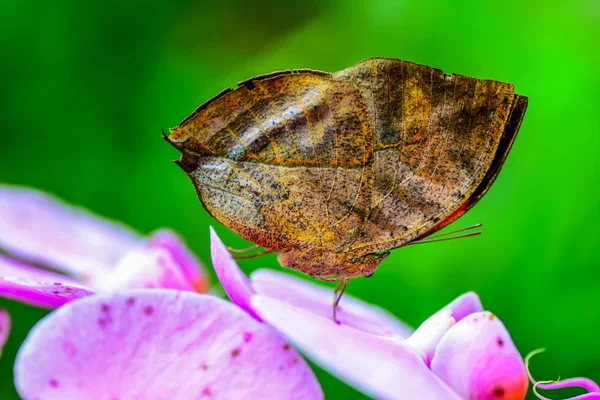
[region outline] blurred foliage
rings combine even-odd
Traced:
[[[365,2],[360,0],[281,2],[273,0],[196,2],[180,0],[158,3],[115,1],[98,2],[21,0],[0,5],[0,65],[1,181],[38,187],[112,218],[119,219],[144,232],[166,225],[181,233],[208,267],[208,225],[213,223],[230,245],[241,247],[245,243],[219,225],[200,206],[184,173],[168,161],[178,156],[160,137],[161,128],[174,126],[197,106],[221,90],[249,77],[279,69],[304,68],[337,71],[371,56],[396,57],[470,76],[514,82],[517,92],[529,96],[529,108],[519,135],[501,175],[486,197],[452,229],[483,221],[485,234],[479,238],[410,247],[393,252],[372,279],[356,279],[349,287],[350,293],[385,307],[414,326],[457,295],[470,289],[479,293],[485,306],[503,319],[522,354],[543,346],[549,350],[533,360],[533,375],[545,379],[583,375],[600,382],[600,251],[600,153],[600,4],[597,0],[543,1],[390,0]],[[18,399],[12,385],[12,362],[26,331],[45,313],[6,301],[0,302],[13,315],[15,327],[0,363],[0,398]],[[329,400],[362,396],[322,371],[316,370]],[[274,256],[242,263],[246,272],[262,266],[279,268]]]

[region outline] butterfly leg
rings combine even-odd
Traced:
[[[349,282],[349,279],[342,279],[344,280],[340,280],[337,286],[334,291],[333,314],[333,319],[336,324],[340,324],[340,323],[337,319],[337,308],[342,297],[346,289]]]
[[[229,247],[227,247],[228,251],[231,253],[240,254],[244,254],[258,249],[261,248],[259,245],[253,245],[253,246],[243,249],[236,249]]]

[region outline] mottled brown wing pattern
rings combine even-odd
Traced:
[[[388,251],[430,234],[461,216],[483,196],[497,176],[514,140],[527,105],[527,98],[515,95],[512,84],[445,74],[440,70],[399,60],[374,58],[334,74],[307,70],[275,72],[241,83],[237,89],[225,91],[199,108],[172,131],[169,141],[183,153],[179,164],[189,175],[203,204],[210,214],[244,238],[270,250],[279,251],[282,265],[300,270],[320,278],[334,276],[345,277],[371,274]]]
[[[373,133],[360,95],[352,83],[332,80],[327,74],[303,72],[285,74],[254,81],[216,99],[172,131],[171,139],[193,163],[189,173],[202,202],[210,213],[245,238],[271,250],[298,246],[303,243],[338,251],[359,234],[365,219],[372,182],[371,170],[373,145]]]
[[[388,250],[408,243],[454,212],[477,187],[491,166],[514,96],[512,85],[494,81],[473,79],[458,75],[447,75],[436,69],[393,59],[370,59],[334,75],[335,79],[352,81],[359,87],[376,130],[374,191],[369,217],[361,234],[348,250],[353,253],[366,254]]]

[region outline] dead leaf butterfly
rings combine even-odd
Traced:
[[[346,282],[349,277],[370,276],[392,249],[419,242],[457,219],[477,203],[495,180],[510,150],[526,110],[527,97],[514,94],[513,84],[446,74],[442,70],[395,59],[373,58],[333,74],[310,70],[281,71],[243,81],[235,90],[227,89],[200,107],[173,129],[167,140],[182,153],[178,164],[189,176],[203,205],[213,217],[245,239],[279,256],[280,263],[319,279]]]

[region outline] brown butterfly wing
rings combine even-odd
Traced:
[[[193,182],[201,201],[210,214],[244,238],[272,250],[303,246],[341,250],[360,233],[368,208],[372,185],[371,174],[373,135],[361,95],[353,83],[333,80],[329,74],[311,71],[272,73],[243,83],[236,90],[227,91],[200,108],[171,132],[170,141],[183,153],[180,163]]]
[[[459,218],[472,208],[487,192],[495,180],[499,173],[513,144],[519,129],[527,107],[528,99],[524,96],[516,95],[512,108],[492,164],[482,181],[477,188],[467,200],[457,209],[450,215],[426,232],[413,240],[418,240],[426,237],[442,229]]]
[[[369,215],[361,235],[346,251],[359,255],[374,253],[399,247],[431,232],[442,223],[448,223],[464,213],[475,202],[465,203],[483,195],[499,171],[499,164],[494,161],[499,150],[504,160],[509,149],[500,147],[510,113],[516,100],[513,85],[495,81],[474,79],[458,75],[447,75],[436,69],[394,59],[369,59],[334,75],[334,79],[353,81],[360,89],[376,133],[374,157],[374,186]]]
[[[489,188],[509,150],[523,115],[526,98],[515,95],[511,84],[444,74],[439,70],[394,59],[370,59],[333,75],[307,70],[269,74],[243,83],[235,90],[228,90],[198,109],[171,132],[170,140],[182,153],[180,164],[190,177],[203,204],[214,217],[244,238],[272,250],[301,247],[359,256],[395,248],[435,231],[465,213]]]

